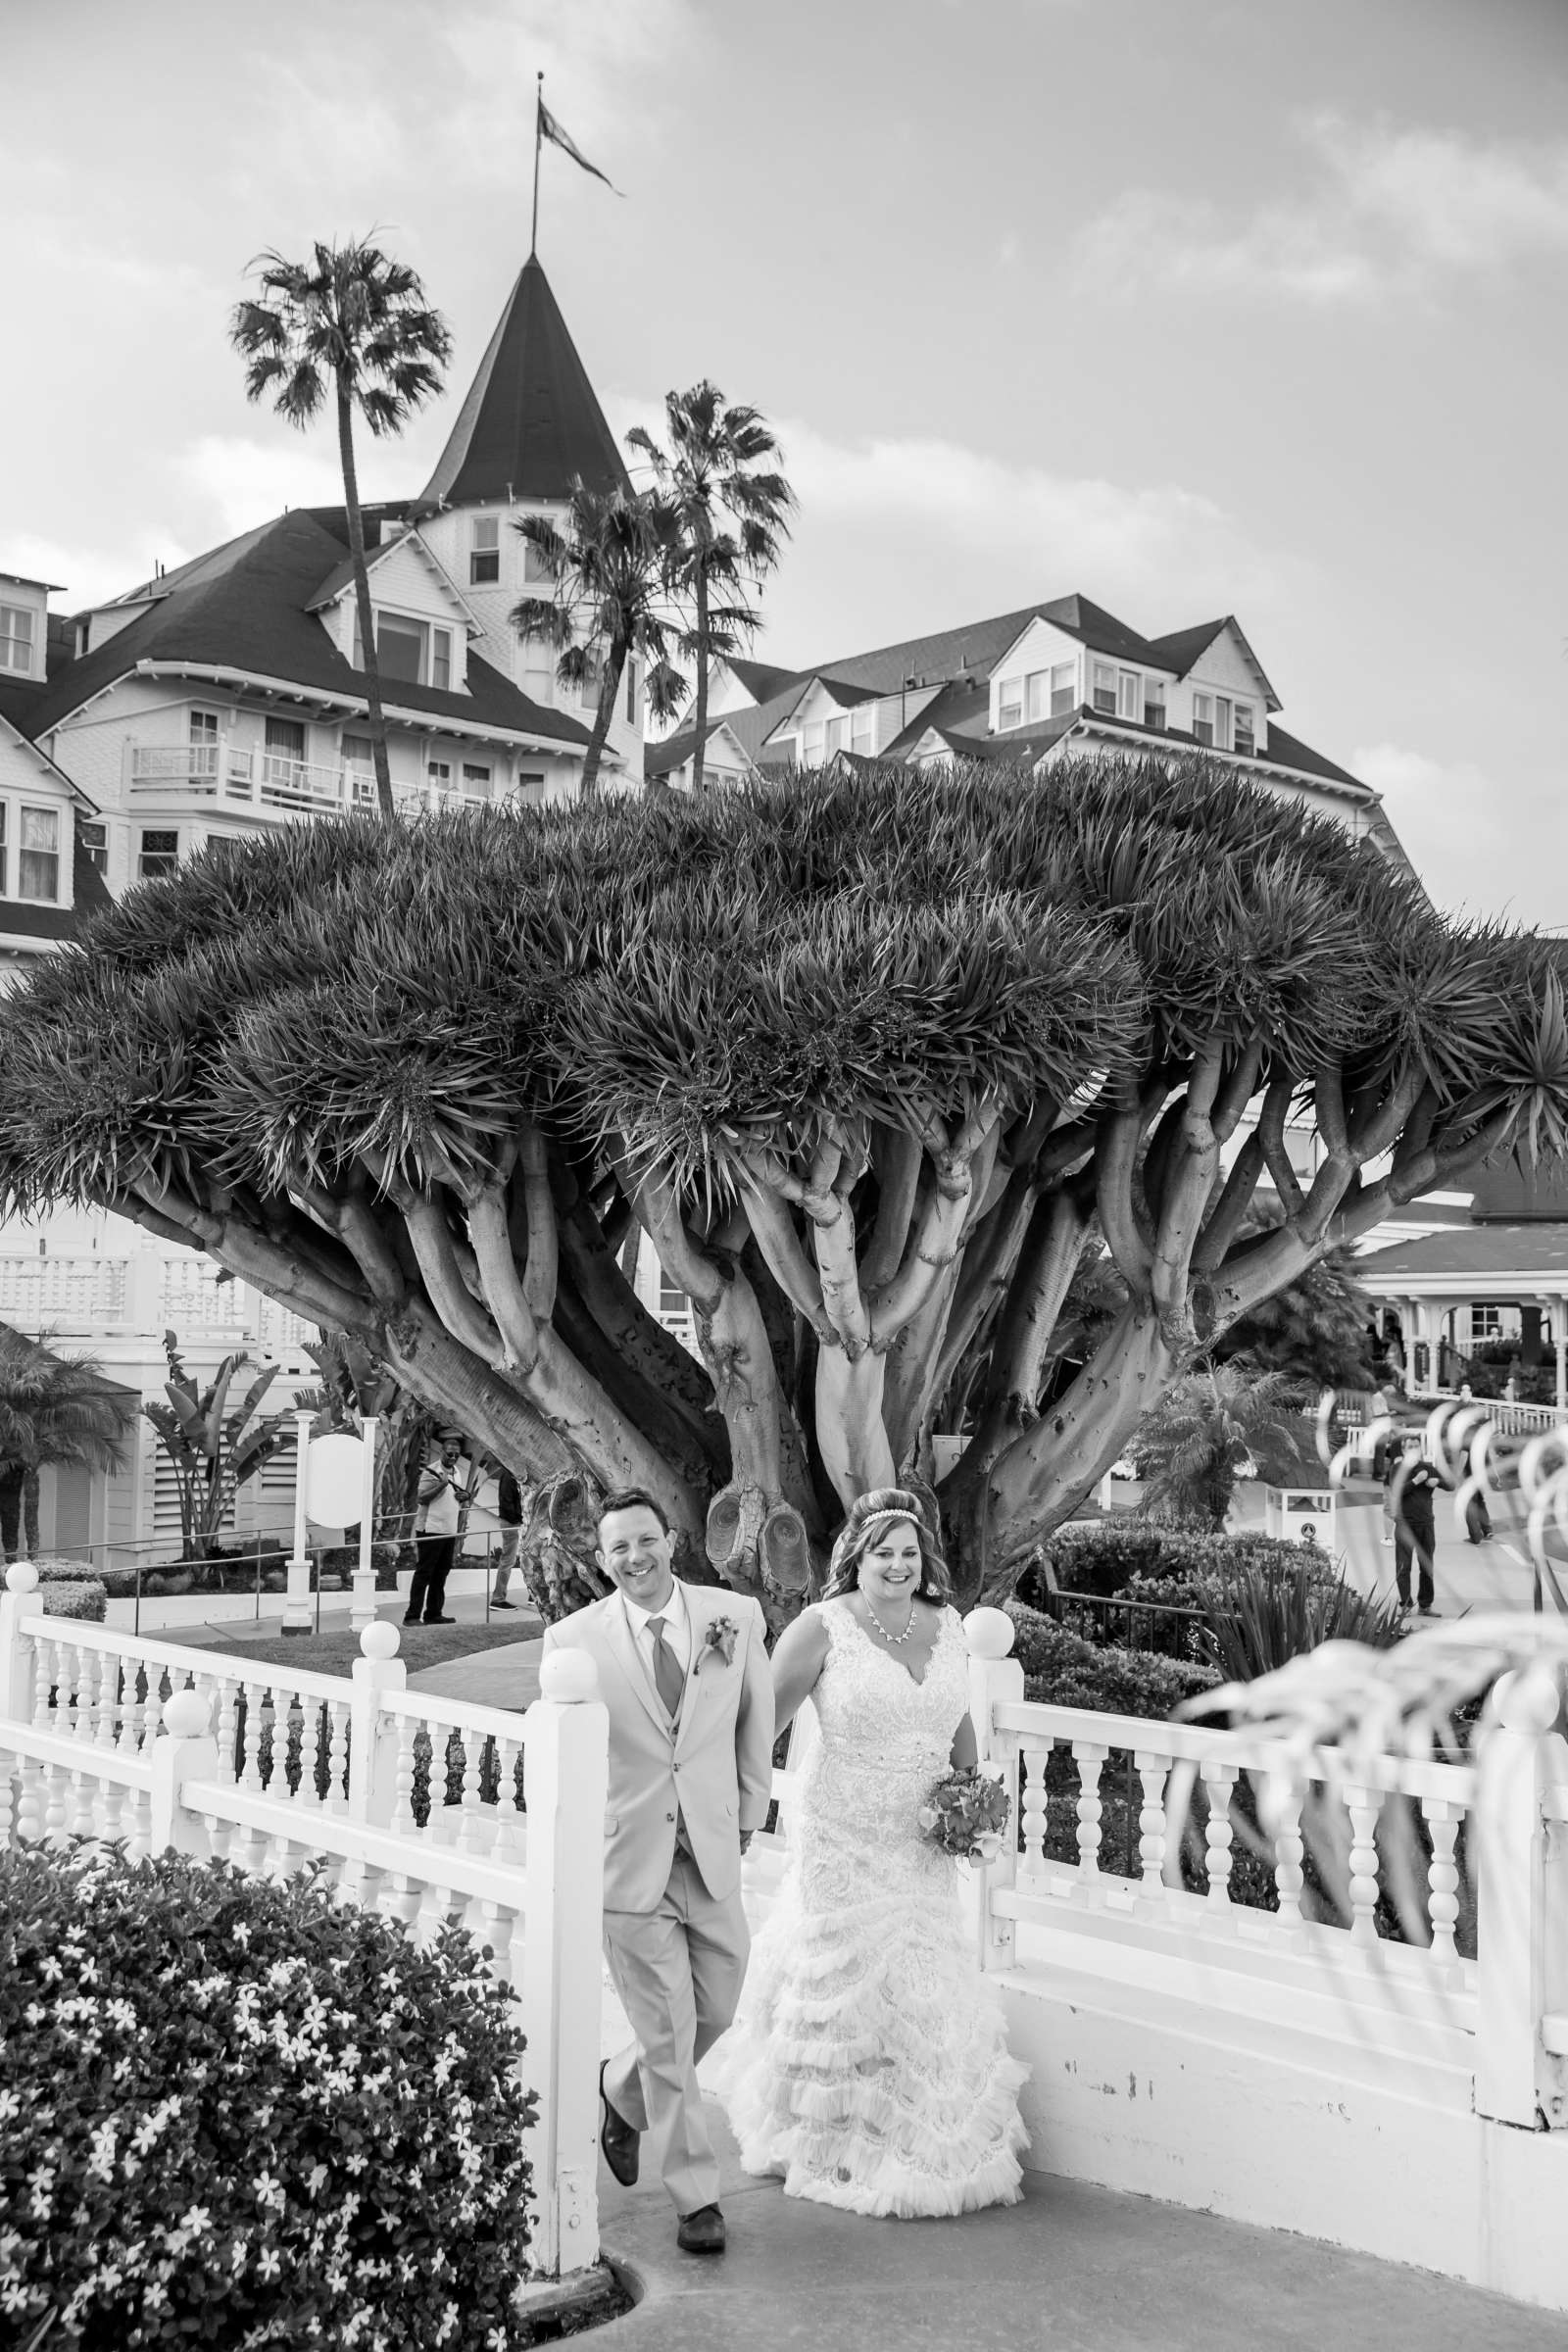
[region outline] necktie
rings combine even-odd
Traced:
[[[672,1720],[679,1715],[684,1685],[684,1676],[674,1653],[665,1638],[663,1617],[651,1617],[648,1622],[654,1642],[653,1662],[656,1687],[662,1701]]]

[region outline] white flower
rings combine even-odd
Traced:
[[[59,1983],[63,1981],[64,1971],[60,1961],[53,1955],[46,1955],[40,1963],[40,1975],[46,1983]]]
[[[284,2203],[284,2193],[278,2180],[265,2169],[254,2180],[253,2184],[258,2203],[263,2206],[274,2203],[280,2211]]]
[[[263,2280],[269,2282],[278,2277],[281,2267],[280,2258],[276,2249],[270,2245],[265,2245],[258,2256],[256,2268],[258,2277]]]
[[[179,2228],[190,2234],[198,2234],[211,2229],[211,2210],[202,2205],[192,2205],[181,2218]]]

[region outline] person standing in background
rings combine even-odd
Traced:
[[[1389,1491],[1395,1537],[1396,1590],[1401,1608],[1408,1614],[1411,1607],[1411,1566],[1414,1558],[1419,1570],[1417,1596],[1421,1616],[1435,1615],[1435,1496],[1448,1483],[1437,1465],[1428,1458],[1417,1439],[1407,1439],[1403,1446],[1390,1452]]]
[[[443,1613],[446,1585],[453,1564],[459,1533],[460,1505],[455,1474],[461,1449],[461,1437],[450,1431],[432,1447],[417,1487],[416,1560],[404,1624],[450,1624],[456,1621]]]
[[[512,1610],[514,1606],[507,1596],[511,1575],[517,1559],[523,1512],[520,1487],[514,1474],[503,1466],[498,1473],[497,1514],[501,1524],[501,1539],[496,1554],[491,1607]]]

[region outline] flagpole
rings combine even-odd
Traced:
[[[536,256],[539,190],[540,161],[542,145],[542,93],[543,72],[537,74],[535,161],[533,184],[530,259]]]

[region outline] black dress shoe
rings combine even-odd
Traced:
[[[410,1614],[406,1614],[402,1620],[403,1625],[418,1625],[421,1621],[417,1616]]]
[[[629,2187],[637,2183],[640,2166],[640,2133],[621,2117],[609,2100],[604,2082],[607,2061],[602,2063],[600,2071],[600,2095],[604,2110],[601,2144],[605,2158],[613,2178],[623,2186]]]
[[[490,1605],[493,1610],[514,1610],[515,1605],[505,1599],[492,1599]]]
[[[721,2211],[716,2204],[709,2204],[688,2215],[678,2217],[677,2243],[682,2250],[698,2253],[723,2253],[726,2243],[725,2225]]]
[[[419,1622],[425,1625],[450,1625],[457,1622],[454,1617],[446,1615],[425,1616]]]

